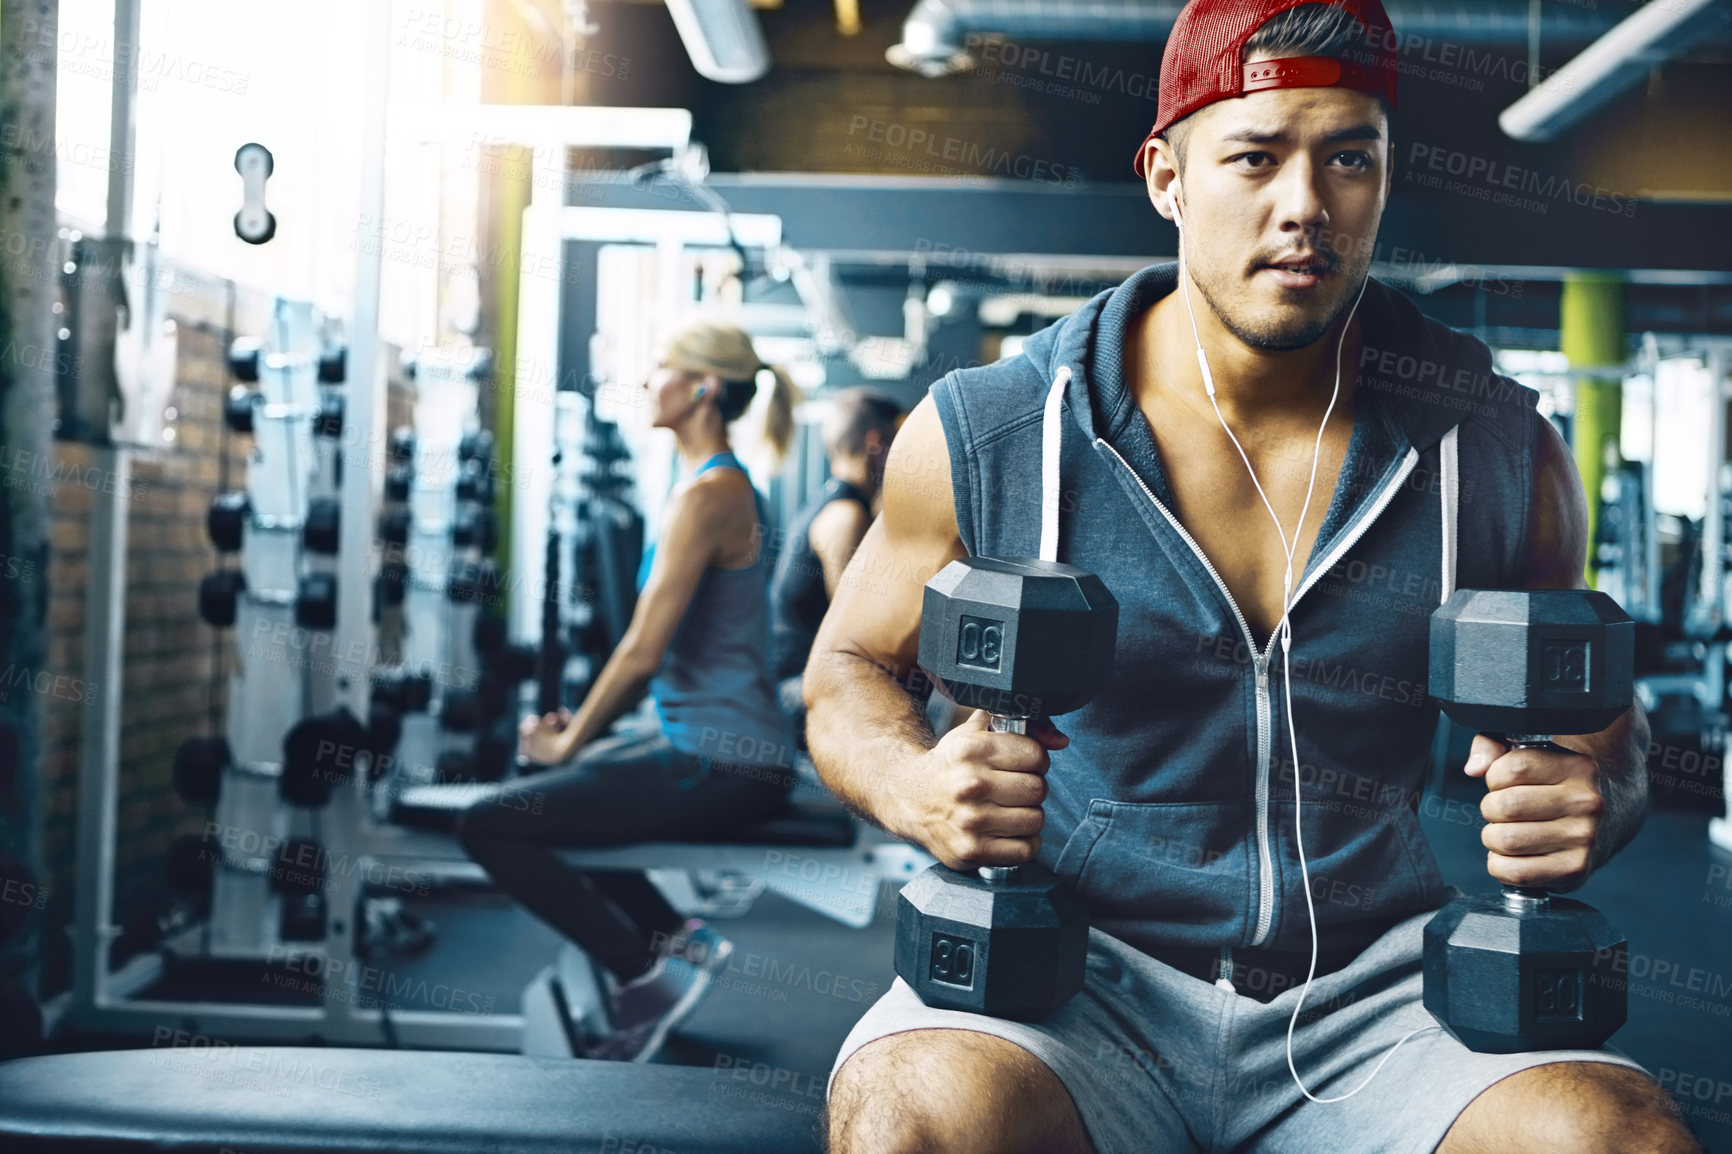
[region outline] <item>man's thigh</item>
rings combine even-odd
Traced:
[[[1478,1096],[1453,1123],[1438,1150],[1439,1154],[1593,1154],[1600,1151],[1640,1150],[1647,1154],[1692,1154],[1701,1150],[1682,1123],[1676,1105],[1646,1073],[1628,1067],[1586,1062],[1536,1065],[1498,1082]]]
[[[1311,1096],[1344,1101],[1311,1102],[1299,1088],[1287,1063],[1287,1029],[1301,991],[1289,990],[1266,1005],[1236,997],[1227,1058],[1236,1071],[1227,1091],[1239,1108],[1223,1111],[1222,1146],[1288,1154],[1332,1154],[1357,1151],[1431,1154],[1472,1104],[1495,1085],[1534,1067],[1571,1067],[1628,1070],[1646,1079],[1635,1062],[1611,1050],[1551,1051],[1506,1055],[1474,1053],[1437,1025],[1422,1003],[1421,934],[1429,912],[1399,924],[1367,949],[1353,964],[1312,984],[1293,1034],[1293,1064]]]
[[[861,1018],[842,1045],[830,1080],[834,1114],[862,1109],[892,1115],[903,1103],[880,1090],[878,1103],[851,1086],[838,1090],[839,1076],[854,1055],[882,1042],[959,1032],[1009,1043],[1049,1072],[1071,1105],[1098,1154],[1165,1154],[1198,1149],[1191,1135],[1203,1124],[1194,1119],[1206,1112],[1218,1067],[1212,1056],[1220,1019],[1202,1007],[1149,982],[1150,962],[1096,930],[1091,935],[1088,975],[1083,990],[1043,1023],[1023,1023],[927,1007],[900,978]]]
[[[921,1029],[880,1037],[854,1052],[836,1073],[827,1107],[830,1154],[863,1154],[919,1148],[966,1154],[977,1151],[998,1154],[1097,1154],[1065,1086],[1046,1065],[1017,1045],[991,1035],[956,1029]]]

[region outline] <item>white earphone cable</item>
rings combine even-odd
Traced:
[[[1305,1085],[1297,1071],[1293,1055],[1293,1035],[1298,1018],[1315,977],[1318,954],[1317,923],[1302,835],[1299,758],[1291,697],[1290,656],[1292,629],[1290,620],[1294,556],[1314,491],[1320,459],[1321,438],[1338,399],[1345,338],[1370,277],[1365,277],[1344,322],[1338,340],[1334,389],[1316,435],[1306,498],[1290,541],[1245,451],[1222,414],[1190,298],[1176,179],[1168,200],[1179,232],[1179,268],[1180,290],[1193,333],[1197,358],[1207,395],[1221,425],[1238,452],[1280,537],[1286,562],[1281,615],[1277,628],[1283,655],[1283,692],[1295,774],[1294,832],[1311,933],[1311,952],[1307,977],[1289,1021],[1285,1055],[1293,1080],[1307,1099],[1322,1104],[1343,1101],[1366,1087],[1405,1041],[1433,1025],[1420,1026],[1397,1041],[1359,1085],[1345,1094],[1329,1098],[1317,1098]]]

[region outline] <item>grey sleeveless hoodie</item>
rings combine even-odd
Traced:
[[[1428,614],[1456,587],[1521,587],[1534,457],[1545,431],[1534,391],[1496,374],[1484,344],[1426,319],[1405,297],[1372,280],[1358,309],[1363,331],[1351,442],[1313,551],[1295,585],[1290,685],[1301,761],[1295,772],[1284,713],[1279,642],[1251,632],[1216,571],[1171,511],[1173,503],[1146,419],[1131,394],[1121,361],[1129,323],[1176,286],[1176,265],[1150,266],[1030,339],[1017,357],[948,374],[931,392],[947,439],[960,539],[972,555],[1038,556],[1045,507],[1057,533],[1057,559],[1097,572],[1121,605],[1115,667],[1100,697],[1059,721],[1073,743],[1052,755],[1041,860],[1075,883],[1097,927],[1140,949],[1309,949],[1305,900],[1292,826],[1296,776],[1302,793],[1303,838],[1323,953],[1358,950],[1398,919],[1442,904],[1445,888],[1417,817],[1438,712],[1426,696]],[[1055,484],[1042,488],[1043,445],[1057,444]]]

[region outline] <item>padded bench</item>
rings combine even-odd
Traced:
[[[862,929],[873,921],[881,880],[900,886],[934,861],[920,849],[892,841],[862,842],[855,819],[820,786],[802,780],[782,811],[756,824],[728,831],[720,840],[710,834],[617,846],[573,847],[559,851],[561,859],[574,868],[626,870],[724,870],[760,879],[779,894],[848,926]],[[454,829],[458,814],[475,801],[514,786],[510,783],[432,784],[408,787],[399,794],[390,813],[393,825],[448,832]]]
[[[180,1154],[300,1154],[304,1152],[400,1152],[404,1154],[518,1154],[650,1150],[697,1154],[814,1154],[821,1149],[822,1077],[743,1065],[724,1070],[466,1053],[309,1048],[201,1047],[86,1053],[26,1058],[0,1064],[0,1149],[12,1154],[41,1151],[118,1152],[173,1150]]]
[[[827,798],[804,799],[792,797],[784,810],[760,822],[729,831],[723,836],[700,835],[684,838],[662,838],[658,841],[703,844],[797,846],[820,848],[845,848],[854,844],[856,833],[852,818],[844,808]],[[472,803],[497,793],[519,787],[511,783],[413,785],[401,791],[391,806],[392,823],[439,832],[454,832],[458,815]]]

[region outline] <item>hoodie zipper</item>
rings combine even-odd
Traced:
[[[1245,641],[1252,654],[1256,688],[1257,734],[1255,799],[1257,808],[1256,836],[1259,866],[1259,898],[1255,930],[1250,945],[1261,946],[1271,934],[1274,912],[1274,889],[1269,833],[1270,764],[1272,720],[1269,663],[1280,630],[1273,630],[1265,647],[1259,652],[1247,621],[1217,569],[1176,517],[1156,498],[1151,489],[1111,444],[1096,436],[1095,444],[1106,449],[1125,469],[1172,528],[1183,539],[1214,580],[1241,629]],[[1410,448],[1397,473],[1379,492],[1370,512],[1336,545],[1295,591],[1289,610],[1334,565],[1339,556],[1352,547],[1391,502],[1419,460],[1417,451]],[[1230,954],[1224,956],[1223,963],[1230,966]]]

